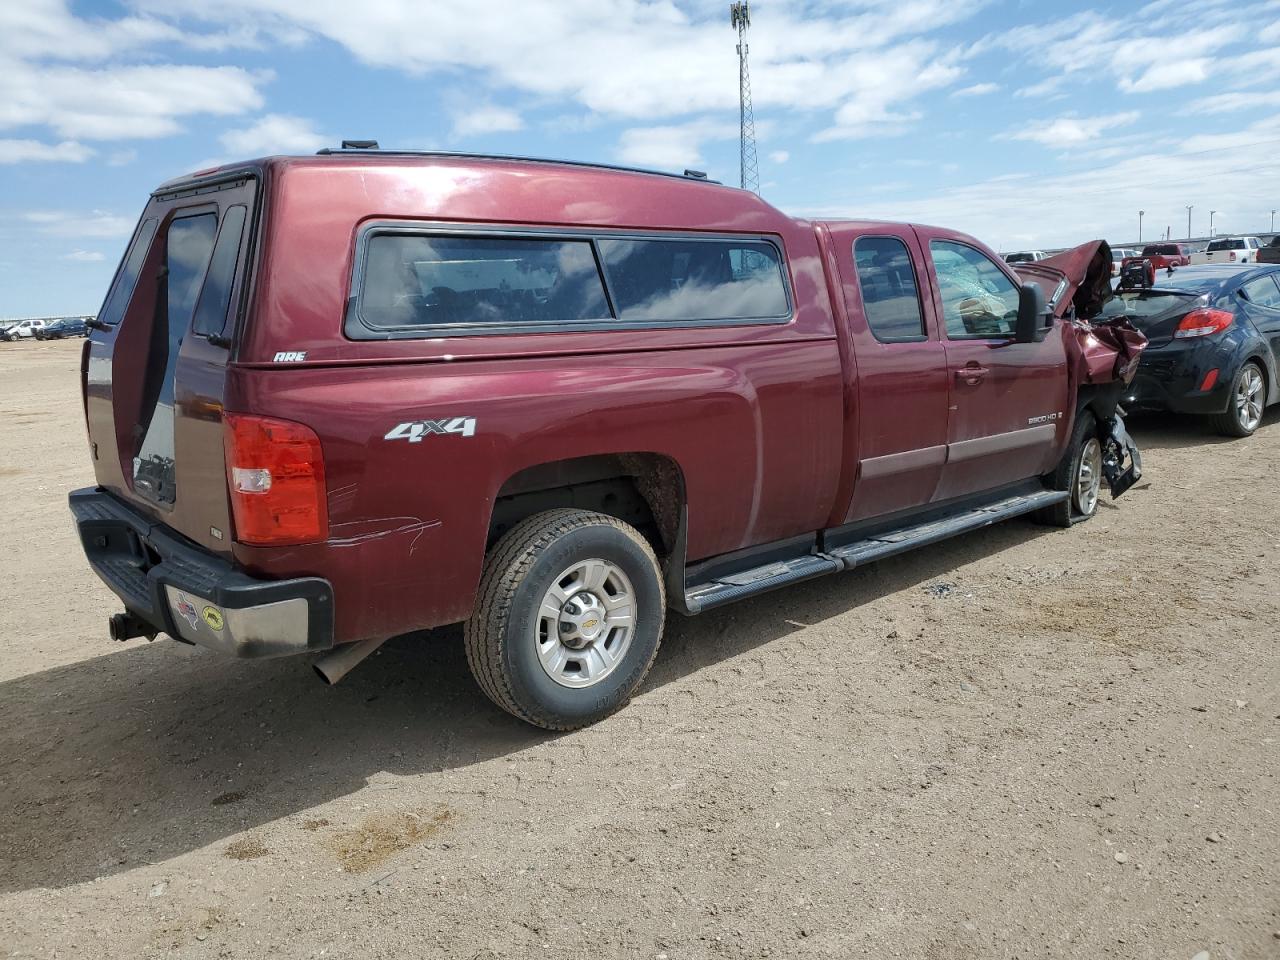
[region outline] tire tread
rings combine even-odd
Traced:
[[[497,541],[486,561],[472,616],[464,623],[463,635],[468,664],[482,691],[496,705],[521,720],[548,730],[565,731],[582,728],[600,717],[569,723],[547,713],[528,709],[516,700],[504,667],[509,617],[514,595],[540,554],[565,535],[581,528],[601,525],[613,527],[640,547],[653,565],[659,594],[659,608],[665,611],[665,595],[661,568],[648,541],[632,526],[609,515],[573,508],[559,508],[534,515],[517,524]],[[661,630],[651,657],[640,676],[646,675],[661,644]],[[623,698],[609,713],[628,702]]]

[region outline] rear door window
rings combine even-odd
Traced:
[[[872,334],[882,342],[917,341],[925,338],[926,332],[914,271],[909,253],[904,243],[896,237],[859,237],[854,244],[854,258],[865,315]]]
[[[134,464],[134,486],[136,491],[155,501],[168,504],[175,500],[174,479],[174,410],[175,370],[179,348],[189,327],[213,249],[218,217],[211,212],[172,219],[164,240],[166,274],[153,323],[143,407],[145,435]]]
[[[779,251],[770,242],[751,240],[687,239],[601,239],[598,243],[619,319],[631,322],[681,322],[785,319],[790,314]]]
[[[206,277],[192,324],[193,333],[205,336],[219,335],[223,333],[248,210],[243,204],[229,207],[223,215]]]
[[[143,222],[137,232],[97,318],[103,323],[114,326],[120,321],[132,296],[141,269],[151,245],[157,224],[156,218],[150,218]]]

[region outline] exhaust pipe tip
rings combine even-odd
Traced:
[[[344,645],[321,657],[311,665],[321,681],[330,686],[336,685],[343,678],[356,666],[378,649],[388,638],[378,638]]]

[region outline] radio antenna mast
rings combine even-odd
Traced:
[[[755,132],[748,62],[748,45],[746,41],[746,32],[750,25],[749,0],[739,0],[730,4],[731,23],[738,33],[737,51],[739,60],[740,102],[740,186],[759,194],[760,190]]]

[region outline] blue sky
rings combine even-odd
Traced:
[[[429,147],[558,156],[679,169],[695,166],[728,183],[737,179],[737,69],[726,0],[487,0],[130,0],[126,3],[10,0],[0,4],[0,316],[95,312],[149,189],[168,177],[217,162],[267,154],[309,152],[346,138],[376,138],[386,147]],[[1073,244],[1098,236],[1132,241],[1143,208],[1145,236],[1186,233],[1186,205],[1193,204],[1193,234],[1206,234],[1210,208],[1219,233],[1265,231],[1280,200],[1280,0],[1204,0],[1142,4],[987,0],[757,0],[749,36],[763,195],[798,216],[854,216],[932,222],[968,230],[1000,250]]]

